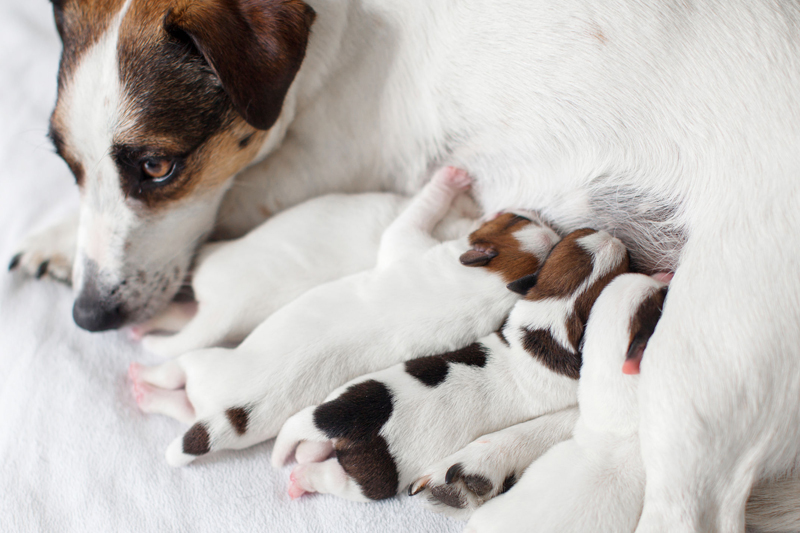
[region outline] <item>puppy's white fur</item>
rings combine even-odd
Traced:
[[[245,447],[275,436],[285,420],[303,407],[323,400],[326,392],[357,376],[428,352],[453,349],[497,328],[518,297],[506,289],[502,276],[482,268],[468,268],[459,264],[459,256],[470,248],[466,238],[440,243],[429,232],[445,214],[465,176],[450,168],[438,173],[382,236],[377,268],[319,286],[272,314],[236,350],[214,349],[192,352],[156,368],[132,367],[132,372],[142,408],[151,412],[160,412],[190,423],[198,421],[184,438],[177,438],[167,451],[167,461],[174,465],[186,464],[195,458],[186,442],[199,432],[206,435],[204,451]],[[542,261],[559,237],[552,230],[535,220],[513,234],[534,251],[523,252]],[[232,429],[231,408],[246,412],[246,430],[239,434]]]
[[[471,532],[515,532],[530,531],[531,527],[543,532],[587,532],[596,531],[633,532],[636,527],[644,498],[645,478],[638,438],[639,419],[637,395],[638,376],[624,376],[621,369],[633,335],[630,328],[632,318],[643,301],[664,285],[644,275],[630,274],[619,277],[604,290],[595,304],[586,329],[580,382],[578,392],[580,415],[572,438],[557,445],[532,464],[512,490],[487,503],[474,514],[466,529]]]
[[[271,314],[309,289],[326,282],[374,267],[381,234],[407,204],[407,197],[389,193],[365,193],[358,195],[329,195],[310,200],[276,215],[245,236],[237,240],[206,245],[200,252],[192,278],[192,287],[197,304],[197,314],[185,313],[185,304],[172,304],[165,313],[135,328],[134,333],[140,335],[153,330],[181,330],[173,336],[148,335],[142,340],[145,348],[168,358],[226,342],[240,342]],[[330,256],[340,256],[342,260],[330,261]],[[461,226],[460,236],[467,232]]]
[[[565,351],[577,351],[568,338],[567,330],[575,314],[576,301],[620,270],[627,271],[627,251],[620,241],[603,232],[593,232],[575,239],[572,234],[557,244],[543,268],[540,285],[562,281],[552,269],[571,247],[576,249],[578,262],[560,263],[587,273],[576,285],[573,293],[517,302],[502,332],[507,342],[495,333],[466,349],[472,355],[464,356],[464,350],[412,361],[361,377],[332,392],[321,407],[306,409],[288,420],[278,436],[273,453],[273,465],[282,466],[301,440],[324,441],[332,438],[331,432],[349,424],[344,437],[334,437],[340,457],[317,465],[299,465],[292,474],[292,493],[297,496],[303,492],[329,492],[348,499],[385,498],[395,493],[376,486],[375,478],[381,476],[398,491],[414,483],[408,492],[417,493],[427,488],[430,499],[440,499],[456,508],[465,508],[467,498],[456,485],[428,487],[430,479],[418,479],[426,467],[459,449],[477,437],[550,413],[563,410],[575,404],[578,381],[543,362],[555,355],[539,353],[542,347],[530,348],[526,332],[543,331]],[[370,394],[359,385],[375,381],[389,391],[391,403],[377,434],[372,426],[380,402],[376,400],[364,405],[349,398]],[[379,463],[372,454],[386,442],[394,464]],[[489,498],[504,489],[502,478],[499,483],[487,486],[480,496]],[[443,362],[444,375],[437,376],[430,369]],[[358,465],[359,461],[371,466],[366,476]],[[556,287],[541,287],[543,294],[556,291]],[[543,443],[552,439],[547,435],[538,440]],[[385,471],[375,472],[382,465]]]

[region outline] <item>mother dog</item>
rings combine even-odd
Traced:
[[[81,214],[50,231],[30,237],[12,264],[33,273],[69,277],[74,251],[75,319],[85,329],[102,330],[145,319],[163,306],[178,289],[197,245],[216,225],[219,236],[240,234],[276,210],[327,191],[417,190],[432,167],[446,163],[465,168],[476,178],[476,197],[487,212],[516,207],[539,210],[565,231],[586,225],[615,232],[634,252],[632,259],[642,271],[677,268],[669,299],[641,368],[642,448],[647,478],[646,499],[638,531],[741,531],[751,484],[796,467],[800,445],[800,73],[800,5],[792,0],[503,0],[493,1],[283,0],[54,0],[56,20],[64,45],[51,137],[81,187]]]

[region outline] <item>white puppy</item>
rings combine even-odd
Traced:
[[[482,497],[499,493],[509,482],[492,483],[490,479],[449,471],[447,483],[437,484],[430,476],[419,479],[425,467],[463,447],[475,437],[575,405],[581,359],[581,338],[590,309],[602,289],[616,276],[628,270],[628,253],[622,242],[605,232],[584,229],[573,232],[557,244],[539,272],[512,282],[509,288],[526,296],[515,305],[503,330],[457,351],[415,359],[357,379],[333,392],[323,405],[308,408],[288,420],[278,437],[273,454],[273,465],[282,466],[301,439],[323,443],[332,439],[338,456],[318,464],[299,465],[293,472],[290,493],[294,498],[306,492],[324,492],[359,501],[391,497],[411,483],[409,495],[428,489],[428,497],[454,508],[465,508],[466,500],[459,483],[452,483],[454,475],[463,481],[464,487]],[[549,435],[539,453],[543,453],[553,442]]]
[[[623,375],[622,364],[642,352],[660,316],[667,286],[649,277],[637,273],[617,277],[598,298],[587,325],[578,395],[580,415],[572,438],[557,445],[532,464],[512,490],[482,506],[470,520],[467,530],[474,532],[528,532],[533,527],[542,532],[634,532],[643,505],[645,478],[638,437],[639,413],[637,394],[638,376]]]
[[[357,376],[430,352],[452,350],[496,329],[518,298],[504,287],[514,279],[536,271],[559,237],[542,222],[507,213],[489,221],[467,238],[441,243],[430,235],[431,228],[443,217],[455,196],[470,184],[465,173],[448,167],[438,173],[382,236],[377,267],[312,289],[269,317],[236,350],[212,349],[193,352],[153,369],[132,364],[131,373],[140,406],[145,411],[163,413],[189,423],[197,421],[185,435],[175,440],[166,452],[169,464],[182,465],[211,450],[242,448],[275,436],[285,420],[303,407],[320,402],[329,391]],[[467,268],[459,264],[459,256],[465,263],[484,268]]]
[[[240,342],[271,314],[312,287],[374,266],[381,234],[407,203],[407,197],[390,193],[366,193],[353,195],[331,194],[310,200],[276,215],[240,239],[206,245],[199,254],[191,283],[197,303],[172,303],[164,313],[132,329],[134,338],[142,338],[145,349],[166,357],[174,357],[190,351],[220,344]],[[153,331],[179,331],[173,336],[147,335]]]

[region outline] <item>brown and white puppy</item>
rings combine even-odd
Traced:
[[[72,279],[78,294],[73,313],[78,325],[94,332],[145,319],[163,307],[179,289],[199,243],[213,230],[215,214],[232,177],[282,136],[286,125],[278,122],[284,100],[300,67],[315,14],[302,0],[233,1],[135,0],[54,0],[54,14],[64,47],[60,68],[58,99],[51,119],[50,136],[59,155],[67,162],[81,191],[80,217],[77,223],[77,251]],[[22,255],[15,263],[33,260]]]
[[[470,183],[463,171],[445,167],[418,195],[382,235],[376,268],[314,287],[270,316],[234,350],[218,348],[191,352],[155,368],[132,365],[131,374],[140,408],[148,412],[165,414],[194,425],[167,448],[167,461],[174,466],[183,465],[206,453],[223,449],[242,448],[276,436],[286,419],[307,406],[321,402],[329,391],[358,376],[434,351],[452,350],[498,328],[519,297],[504,288],[511,278],[523,273],[535,272],[560,237],[540,220],[506,213],[483,225],[470,238],[485,244],[481,251],[483,267],[464,267],[458,258],[472,249],[466,237],[441,243],[429,233],[446,212],[454,196]]]
[[[324,492],[359,501],[388,498],[409,486],[409,495],[424,491],[430,500],[455,508],[467,508],[470,491],[482,501],[508,488],[522,472],[503,472],[497,483],[488,478],[479,480],[465,470],[455,477],[442,471],[440,480],[425,469],[478,437],[576,404],[581,361],[581,340],[591,307],[605,286],[629,268],[628,252],[622,243],[607,233],[586,229],[572,232],[556,245],[540,270],[511,283],[508,288],[525,296],[516,304],[502,330],[460,350],[410,360],[405,363],[358,378],[331,393],[323,405],[309,407],[288,420],[279,434],[273,453],[273,465],[282,466],[298,446],[297,457],[304,462],[292,471],[290,494],[294,498],[306,492]],[[568,424],[560,434],[542,439],[539,454],[571,433]],[[328,459],[321,453],[330,440],[336,448],[336,458]]]

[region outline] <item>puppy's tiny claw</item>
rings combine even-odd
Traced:
[[[19,253],[12,257],[12,258],[10,262],[9,263],[8,268],[9,272],[14,270],[20,265],[23,254]]]
[[[41,279],[47,272],[49,265],[50,260],[44,260],[39,266],[35,274],[35,278],[37,279]]]
[[[414,496],[419,493],[426,488],[430,480],[429,476],[420,479],[409,485],[408,490],[408,496]]]
[[[458,477],[460,477],[461,472],[462,474],[463,467],[460,463],[456,463],[450,467],[447,471],[445,475],[445,483],[450,485],[452,481]]]

